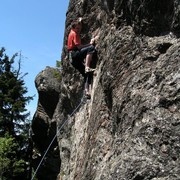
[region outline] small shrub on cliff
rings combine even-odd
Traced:
[[[58,79],[60,82],[62,77],[61,76],[60,70],[56,69],[54,69],[53,74],[54,74],[54,78]]]

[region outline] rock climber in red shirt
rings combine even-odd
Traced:
[[[80,34],[82,27],[81,18],[80,18],[77,20],[72,22],[71,26],[71,30],[68,37],[68,44],[67,42],[69,54],[69,58],[73,66],[83,75],[85,82],[88,81],[86,86],[85,89],[87,97],[90,98],[89,87],[91,83],[92,77],[92,73],[95,69],[90,68],[90,64],[92,60],[92,57],[96,50],[95,51],[94,43],[94,39],[91,39],[90,43],[85,45],[82,45],[81,42]]]

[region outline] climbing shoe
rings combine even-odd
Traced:
[[[97,69],[89,68],[91,67],[86,67],[85,70],[86,73],[95,71]]]
[[[86,99],[91,99],[91,95],[89,94],[87,94],[85,95]]]

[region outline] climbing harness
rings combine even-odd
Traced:
[[[73,116],[74,114],[85,101],[84,94],[83,92],[83,97],[81,98],[81,102],[79,104],[70,115],[69,117],[62,122],[62,124],[56,134],[53,138],[47,149],[44,154],[41,160],[34,173],[31,179],[32,180],[36,177],[35,176],[37,173],[42,163],[45,158],[45,157],[47,154],[52,144],[61,130],[64,126],[65,124],[68,120],[68,118]]]

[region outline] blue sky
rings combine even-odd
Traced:
[[[5,47],[7,55],[11,57],[14,54],[21,51],[22,57],[22,64],[21,71],[29,74],[24,78],[28,92],[28,96],[36,95],[33,101],[26,107],[31,113],[32,117],[37,107],[38,94],[34,84],[35,76],[40,72],[47,66],[56,67],[56,60],[60,60],[63,43],[64,34],[65,26],[65,18],[69,2],[69,0],[51,0],[53,1],[45,0],[1,0],[1,9],[0,14],[1,18],[0,31],[0,48]]]

